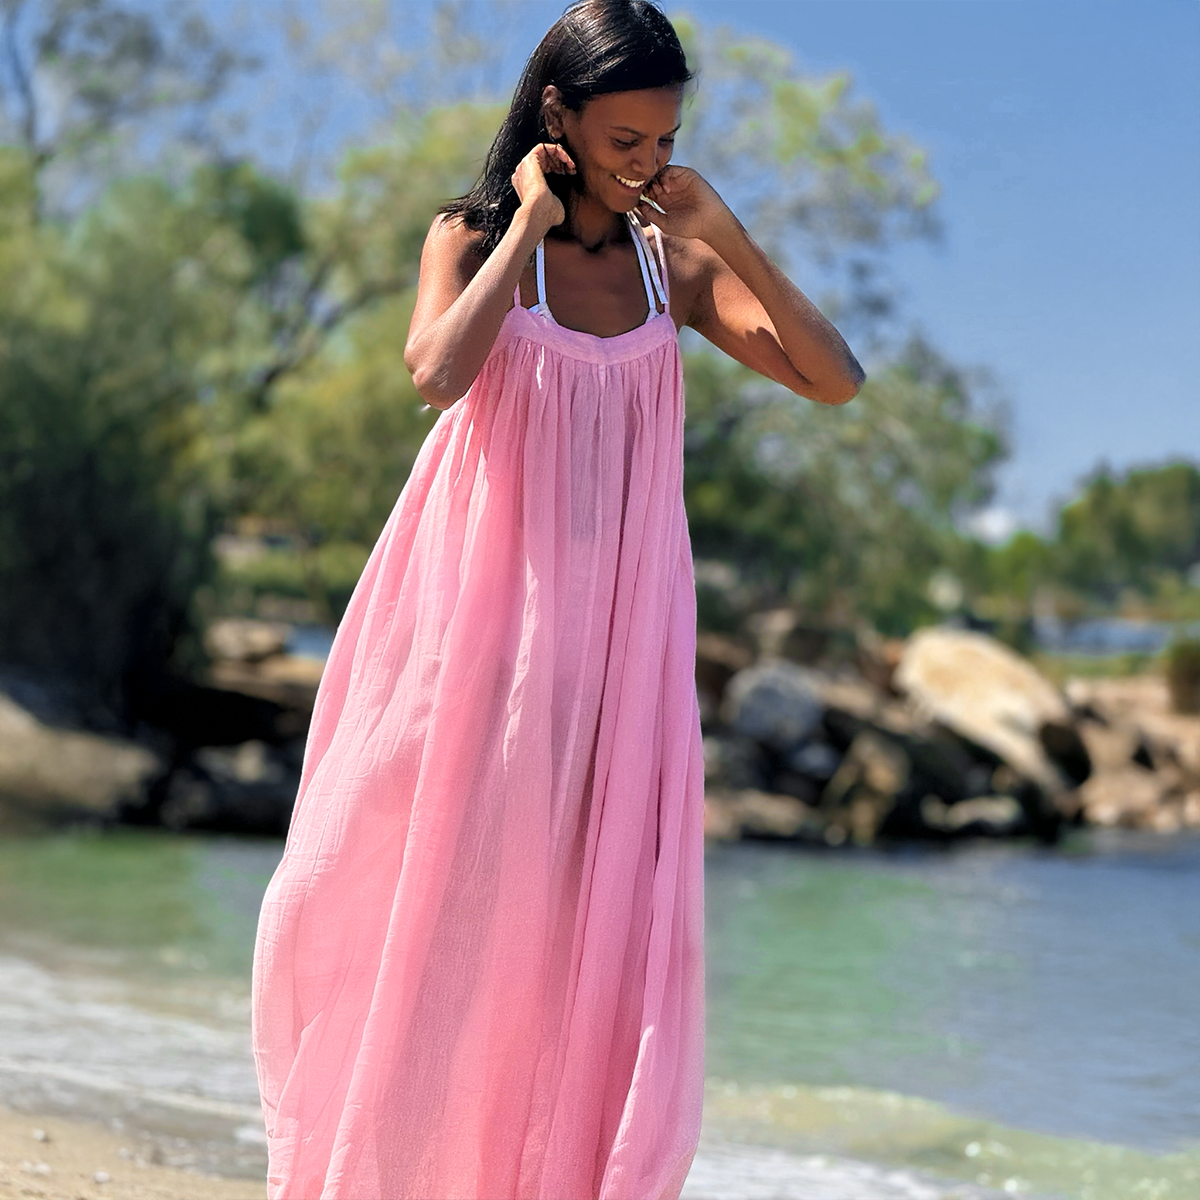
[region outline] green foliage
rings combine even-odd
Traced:
[[[1168,620],[1200,620],[1200,467],[1188,461],[1171,461],[1155,467],[1134,468],[1119,476],[1104,466],[1082,482],[1079,492],[1060,509],[1055,533],[1048,539],[1023,529],[996,547],[965,540],[954,564],[972,595],[972,604],[982,615],[1005,622],[1026,620],[1040,598],[1051,602],[1062,618],[1127,610]]]
[[[901,632],[936,613],[925,591],[931,572],[945,561],[958,541],[955,524],[965,511],[988,498],[991,470],[1005,451],[1001,432],[975,412],[965,382],[926,346],[915,341],[898,364],[876,373],[849,406],[816,406],[706,352],[689,357],[685,484],[695,554],[735,563],[743,577],[756,585],[755,604],[789,599],[819,614],[866,617],[888,632]]]
[[[211,299],[190,286],[176,267],[197,232],[162,185],[136,180],[125,183],[73,227],[33,226],[18,199],[28,187],[10,154],[5,161],[7,236],[0,238],[0,262],[9,278],[22,277],[36,286],[7,290],[7,303],[0,305],[0,593],[0,659],[73,683],[84,706],[97,723],[120,723],[130,675],[196,659],[192,606],[195,590],[211,572],[209,545],[217,524],[204,477],[194,382],[195,353],[218,323]]]
[[[303,543],[290,547],[271,548],[260,557],[239,563],[222,563],[213,586],[212,606],[223,614],[260,615],[262,602],[280,597],[307,602],[318,618],[333,624],[339,620],[367,561],[371,547],[361,543],[330,541],[315,545]]]
[[[1182,714],[1200,712],[1200,639],[1179,638],[1169,647],[1166,656],[1166,672],[1174,709]]]
[[[1151,468],[1132,469],[1120,477],[1103,465],[1085,482],[1081,494],[1060,511],[1056,550],[1059,571],[1064,582],[1111,602],[1126,588],[1149,594],[1165,573],[1181,575],[1200,562],[1200,466],[1183,460]]]

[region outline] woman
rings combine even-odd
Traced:
[[[695,596],[682,495],[683,403],[677,329],[685,323],[755,370],[816,401],[838,404],[854,396],[863,374],[839,335],[760,250],[710,186],[691,169],[667,166],[689,69],[670,22],[647,0],[587,0],[570,8],[533,53],[476,188],[438,214],[426,240],[405,359],[421,396],[444,413],[431,432],[346,609],[320,686],[286,851],[264,897],[254,967],[254,1045],[270,1143],[270,1198],[644,1200],[679,1197],[698,1139],[703,1091],[702,759],[694,680]]]

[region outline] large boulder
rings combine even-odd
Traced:
[[[722,719],[739,734],[753,739],[775,751],[785,752],[805,741],[819,729],[824,708],[820,694],[820,681],[815,672],[785,661],[767,660],[737,672],[728,682],[721,711]]]
[[[767,780],[767,767],[761,747],[753,739],[735,734],[708,734],[703,739],[704,770],[706,786],[736,790],[761,788]]]
[[[894,683],[921,716],[939,723],[965,739],[989,751],[1051,796],[1062,795],[1085,780],[1090,771],[1087,749],[1074,726],[1071,710],[1061,692],[1026,660],[995,639],[974,631],[936,627],[920,630],[910,638],[895,673]]]
[[[122,738],[45,724],[5,694],[0,693],[0,800],[27,813],[49,818],[70,817],[114,818],[121,805],[137,801],[165,769],[161,758],[144,745]]]

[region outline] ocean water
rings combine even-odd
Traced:
[[[712,846],[707,856],[708,1088],[702,1146],[684,1193],[688,1200],[923,1200],[1019,1195],[1106,1200],[1200,1196],[1200,839],[1108,834],[1082,836],[1059,849],[983,844],[938,851],[815,853],[753,843]],[[0,1101],[20,1109],[80,1115],[151,1133],[169,1161],[261,1180],[265,1157],[249,1041],[249,964],[260,897],[283,848],[279,841],[124,830],[8,840],[0,846]]]

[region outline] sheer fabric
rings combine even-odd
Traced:
[[[609,339],[558,326],[541,296],[537,312],[514,304],[471,391],[436,421],[341,620],[320,686],[285,853],[264,897],[254,961],[252,1033],[269,1143],[269,1200],[677,1200],[699,1137],[704,1080],[702,752],[694,682],[695,594],[682,491],[683,390],[677,335],[647,249],[647,322]]]

